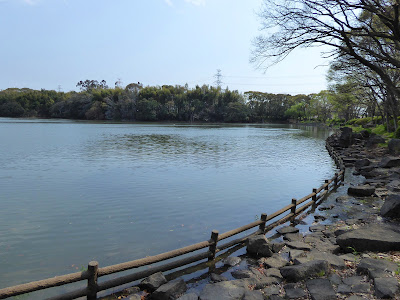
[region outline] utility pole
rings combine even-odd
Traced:
[[[216,80],[213,82],[218,86],[216,87],[221,87],[222,83],[223,83],[222,80],[222,74],[220,69],[217,69],[217,72],[214,76]]]

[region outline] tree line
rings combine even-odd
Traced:
[[[0,92],[0,117],[31,117],[94,120],[151,121],[215,122],[259,122],[296,120],[325,121],[333,116],[342,116],[348,112],[343,111],[342,99],[346,98],[343,94],[331,91],[322,91],[318,94],[302,95],[276,94],[251,91],[243,93],[206,85],[191,88],[178,85],[148,86],[144,87],[139,83],[132,83],[124,87],[117,85],[113,88],[109,87],[105,81],[87,80],[78,82],[79,92],[73,91],[65,93],[52,90],[39,90],[10,88]]]

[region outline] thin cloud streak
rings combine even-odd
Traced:
[[[204,6],[206,2],[204,1],[206,0],[185,0],[185,2],[198,6]]]

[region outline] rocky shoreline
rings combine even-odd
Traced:
[[[156,273],[143,280],[137,288],[132,288],[126,298],[131,300],[148,299],[174,299],[185,300],[236,299],[244,300],[311,299],[318,300],[341,299],[400,299],[400,144],[400,140],[390,140],[388,149],[376,146],[386,141],[381,137],[369,134],[367,131],[355,134],[348,128],[342,128],[340,133],[330,136],[326,141],[342,158],[346,168],[347,183],[328,197],[318,209],[320,214],[313,214],[313,224],[303,231],[300,223],[296,226],[285,226],[277,229],[278,238],[267,239],[264,234],[250,238],[247,245],[245,257],[229,257],[223,261],[227,271],[221,274],[211,273],[201,290],[189,289],[183,279],[168,282],[162,273]],[[119,295],[119,300],[126,297]]]

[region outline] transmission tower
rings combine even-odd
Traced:
[[[221,87],[222,83],[223,83],[222,80],[222,74],[220,69],[217,69],[217,73],[214,76],[215,79],[217,79],[213,82],[218,86],[216,87]]]

